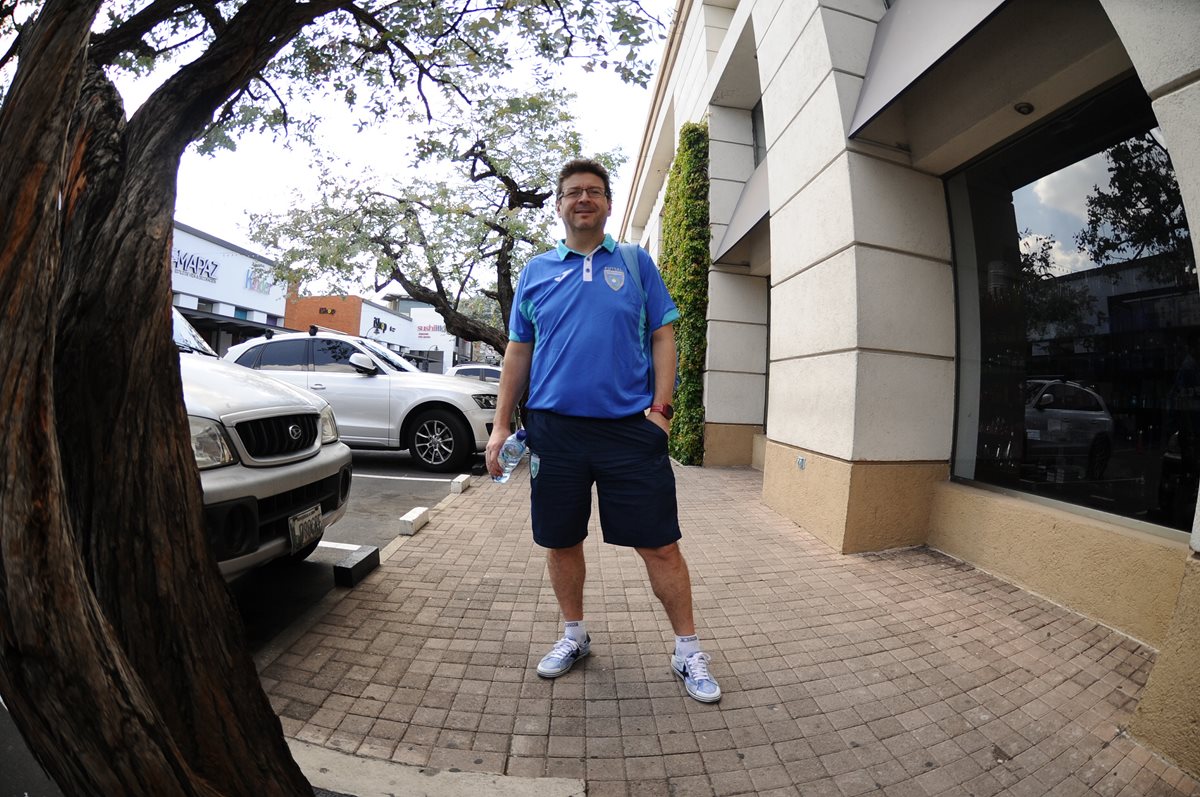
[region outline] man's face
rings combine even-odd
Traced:
[[[561,194],[556,204],[557,211],[569,231],[586,233],[602,230],[611,211],[610,203],[604,194],[604,182],[602,178],[592,173],[576,173],[564,180],[561,189]]]

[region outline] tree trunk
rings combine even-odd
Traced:
[[[127,795],[206,794],[312,794],[293,760],[249,658],[235,612],[204,539],[199,481],[189,442],[176,352],[170,337],[170,244],[178,157],[240,74],[231,74],[200,103],[125,128],[119,99],[99,70],[85,68],[86,43],[99,2],[49,1],[26,36],[14,81],[0,114],[0,288],[8,303],[0,335],[0,356],[7,364],[0,378],[0,438],[5,440],[0,498],[0,692],[38,759],[66,793]],[[248,75],[275,50],[264,48],[236,69]]]

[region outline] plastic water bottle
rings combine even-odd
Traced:
[[[498,455],[499,463],[504,471],[500,476],[492,476],[494,482],[501,483],[506,483],[509,479],[512,472],[520,461],[526,450],[525,438],[527,434],[525,429],[519,429],[507,438]]]

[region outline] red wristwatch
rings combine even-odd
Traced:
[[[668,420],[673,418],[674,411],[672,405],[668,403],[661,404],[653,404],[649,409],[650,412],[657,412]]]

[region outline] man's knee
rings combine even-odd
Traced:
[[[653,548],[637,548],[635,549],[648,565],[661,564],[672,564],[684,561],[678,543],[674,542],[664,546]]]

